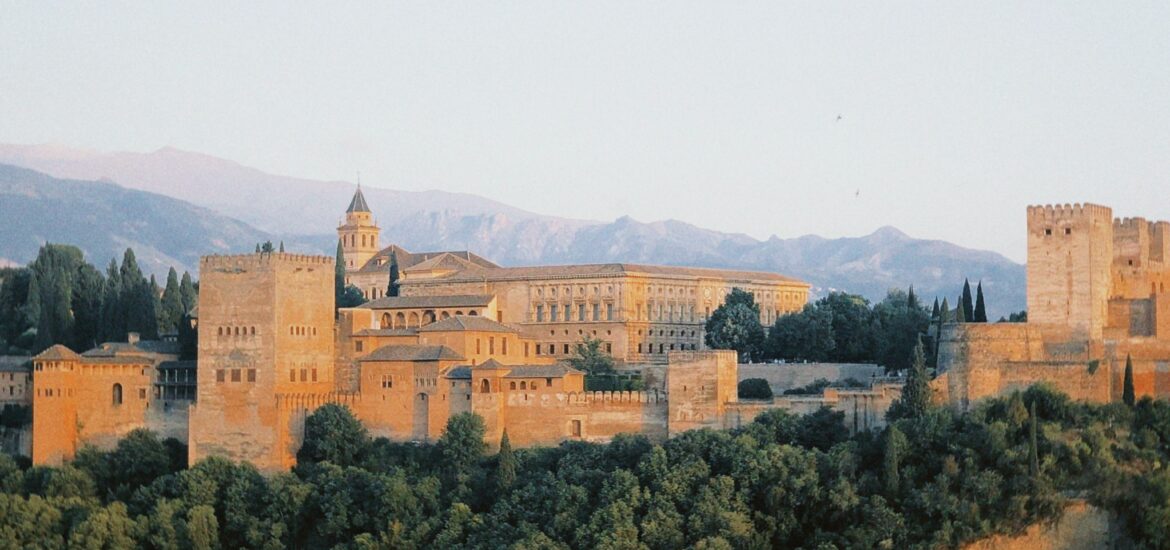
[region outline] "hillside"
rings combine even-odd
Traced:
[[[164,276],[169,266],[196,272],[199,255],[243,251],[268,238],[266,234],[244,223],[170,197],[123,188],[111,183],[59,179],[23,168],[0,163],[0,263],[26,263],[35,257],[40,246],[46,242],[73,244],[82,249],[89,261],[102,268],[114,257],[120,258],[127,247],[134,248],[139,263],[146,272]]]
[[[535,214],[478,196],[437,191],[412,192],[365,187],[365,195],[383,229],[383,243],[398,243],[410,249],[470,249],[504,265],[519,265],[614,261],[644,262],[692,266],[745,268],[775,271],[809,280],[820,294],[835,289],[859,293],[877,301],[892,287],[904,288],[913,282],[922,297],[957,296],[964,277],[985,282],[990,316],[995,317],[1025,308],[1024,267],[994,253],[963,248],[946,242],[912,238],[891,227],[861,237],[830,239],[813,236],[759,240],[743,234],[724,233],[673,220],[646,223],[624,217],[609,223],[566,219]],[[122,185],[182,199],[298,243],[308,252],[333,253],[334,229],[352,193],[353,183],[317,181],[269,174],[227,160],[168,148],[149,153],[98,153],[51,146],[0,145],[0,161],[25,166],[61,177],[113,180]],[[20,260],[6,248],[0,249],[0,256]],[[237,242],[250,247],[255,236]]]

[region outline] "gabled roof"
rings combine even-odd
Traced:
[[[476,267],[476,265],[468,259],[461,257],[449,252],[443,252],[436,256],[413,265],[403,270],[405,273],[416,273],[432,271],[459,271],[470,268]]]
[[[359,331],[354,335],[359,336],[372,336],[376,337],[381,336],[413,336],[417,335],[417,329],[411,328],[403,328],[399,329],[364,329]]]
[[[34,360],[63,361],[68,360],[79,361],[83,358],[64,345],[56,344],[47,349],[34,357]]]
[[[623,263],[609,263],[605,264],[590,264],[547,266],[509,267],[489,267],[471,266],[438,279],[445,281],[481,281],[526,280],[556,278],[615,276],[631,274],[684,277],[709,278],[748,281],[785,282],[807,286],[807,283],[780,274],[754,271]],[[414,282],[407,278],[403,283],[408,284]]]
[[[359,185],[346,212],[348,213],[361,212],[371,212],[367,204],[361,189]]]
[[[388,273],[391,253],[393,253],[401,271],[444,254],[449,254],[468,261],[475,266],[481,268],[488,268],[499,267],[498,265],[480,256],[468,251],[451,251],[411,252],[397,245],[390,245],[380,251],[368,260],[358,271],[365,273],[373,272]]]
[[[415,362],[446,360],[463,360],[464,358],[452,349],[448,347],[439,345],[390,345],[379,348],[358,360],[362,362],[375,361],[417,361]]]
[[[179,355],[181,345],[177,342],[154,340],[143,340],[133,344],[122,342],[106,342],[81,354],[85,358],[111,357],[155,354],[164,355]]]
[[[491,295],[452,295],[450,296],[409,296],[383,297],[363,304],[357,307],[369,309],[397,309],[479,307],[487,307],[495,297]]]
[[[479,316],[454,316],[449,318],[429,324],[419,328],[419,332],[447,332],[468,331],[514,333],[519,333],[517,329],[496,321]]]
[[[540,378],[561,377],[568,374],[581,373],[580,371],[561,363],[549,365],[523,365],[507,366],[512,370],[504,378]]]

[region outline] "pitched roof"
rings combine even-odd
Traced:
[[[181,345],[177,342],[154,340],[143,340],[133,344],[122,342],[106,342],[95,348],[88,350],[81,354],[84,358],[115,357],[120,356],[157,354],[164,355],[179,355]]]
[[[5,372],[26,373],[31,371],[31,358],[28,356],[16,356],[4,355],[0,357],[0,372]]]
[[[452,295],[450,296],[409,296],[383,297],[363,304],[357,307],[371,309],[436,308],[465,307],[487,307],[495,297],[491,295]]]
[[[449,379],[471,379],[471,368],[467,366],[458,366],[449,370],[444,376]]]
[[[486,268],[477,266],[469,267],[444,277],[434,279],[446,282],[455,281],[485,281],[588,277],[603,276],[618,276],[628,274],[693,277],[701,277],[748,281],[788,282],[799,284],[806,284],[800,280],[775,273],[741,270],[621,263],[549,266],[503,267]],[[407,279],[402,282],[408,284],[415,282]]]
[[[568,374],[581,373],[580,371],[561,363],[549,365],[524,365],[506,366],[511,370],[504,378],[540,378],[561,377]]]
[[[346,212],[348,213],[361,212],[371,212],[367,204],[363,193],[359,185]]]
[[[476,265],[468,259],[454,254],[450,252],[443,252],[438,255],[415,264],[403,270],[408,273],[412,272],[416,273],[430,271],[445,271],[443,270],[456,271],[476,267]]]
[[[50,360],[54,361],[61,360],[71,360],[80,361],[82,357],[65,346],[60,344],[55,344],[34,357],[35,360]]]
[[[362,362],[373,361],[426,361],[449,360],[460,360],[465,359],[452,349],[448,347],[439,345],[387,345],[379,348],[358,360]]]
[[[446,332],[467,331],[490,332],[519,333],[517,329],[496,321],[479,316],[454,316],[449,318],[432,323],[419,328],[419,332]]]
[[[402,328],[400,329],[364,329],[359,331],[354,335],[359,336],[412,336],[417,335],[417,329],[411,328]]]
[[[498,265],[480,256],[468,251],[448,251],[410,252],[399,246],[393,244],[384,248],[368,260],[358,271],[366,273],[373,272],[383,272],[388,273],[391,252],[393,253],[401,271],[444,254],[449,254],[467,261],[476,266],[483,268],[499,267]]]

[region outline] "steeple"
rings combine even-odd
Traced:
[[[360,179],[358,186],[346,211],[344,223],[338,227],[338,236],[341,241],[346,261],[346,269],[350,271],[360,270],[379,250],[379,229],[375,223],[372,215],[360,186]]]
[[[348,213],[363,212],[371,212],[366,201],[359,182],[356,191],[346,212]]]

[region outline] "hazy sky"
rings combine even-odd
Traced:
[[[350,3],[98,3],[0,2],[0,142],[61,144],[103,150],[149,151],[167,145],[224,157],[271,172],[324,179],[350,179],[360,169],[365,185],[406,189],[439,189],[476,193],[540,213],[608,221],[626,213],[642,221],[671,218],[755,236],[862,235],[884,225],[894,225],[917,237],[939,238],[1024,259],[1024,207],[1030,203],[1094,201],[1114,206],[1115,214],[1170,219],[1170,2],[988,2],[614,3]]]

